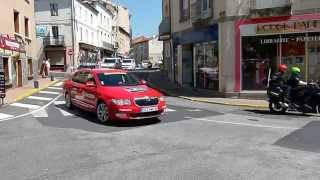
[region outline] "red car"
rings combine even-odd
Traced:
[[[139,80],[132,75],[123,70],[107,69],[83,69],[75,72],[70,80],[64,81],[64,95],[67,107],[71,108],[75,106],[84,110],[92,112],[96,112],[98,120],[102,123],[112,120],[129,120],[140,119],[157,118],[161,116],[166,108],[166,104],[163,95],[157,91],[148,87],[144,80]]]

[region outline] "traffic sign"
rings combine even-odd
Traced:
[[[69,57],[70,56],[73,55],[73,49],[69,49],[68,52]]]

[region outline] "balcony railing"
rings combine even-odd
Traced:
[[[44,37],[43,40],[44,46],[64,46],[65,44],[64,36],[62,35],[58,35],[60,36],[56,36]]]
[[[114,45],[105,41],[103,41],[102,45],[103,43],[103,48],[104,48],[110,51],[114,51]]]
[[[256,9],[254,10],[263,9],[276,8],[287,7],[291,6],[292,2],[292,0],[250,0],[250,5],[251,9]]]

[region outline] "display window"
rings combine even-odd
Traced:
[[[264,90],[266,82],[269,72],[276,73],[278,69],[279,64],[287,64],[288,70],[285,76],[287,79],[290,74],[290,69],[293,67],[299,67],[301,70],[301,78],[305,81],[316,81],[320,80],[320,33],[293,33],[291,34],[283,34],[262,36],[264,35],[256,36],[245,36],[241,38],[242,52],[242,90]]]
[[[218,44],[215,42],[211,42],[207,43],[197,44],[194,46],[195,68],[196,81],[196,85],[198,88],[211,89],[218,90],[219,88],[219,71],[218,50]]]

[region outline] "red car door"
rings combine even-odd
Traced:
[[[80,71],[76,73],[72,81],[71,95],[72,101],[76,106],[82,107],[84,106],[83,99],[83,91],[85,86],[84,81],[84,72]]]
[[[91,109],[93,111],[95,111],[97,102],[97,85],[94,78],[92,73],[88,73],[87,76],[86,80],[86,84],[84,88],[84,102],[86,103],[87,107]]]

